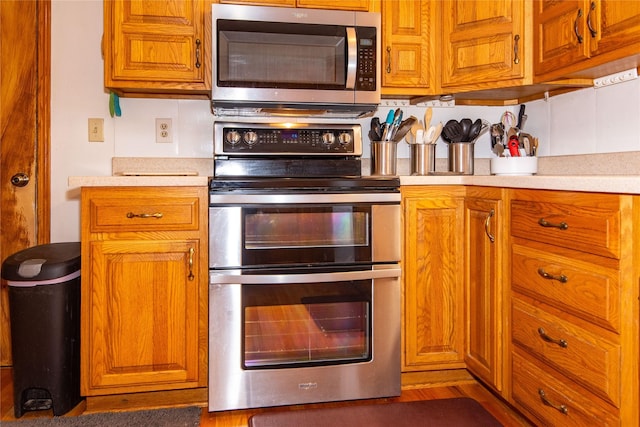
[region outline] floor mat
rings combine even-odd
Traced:
[[[248,422],[250,427],[386,427],[392,426],[397,427],[421,426],[430,427],[502,427],[502,424],[489,413],[475,400],[468,398],[453,398],[437,400],[360,405],[328,408],[293,410],[283,412],[270,412],[253,415]]]

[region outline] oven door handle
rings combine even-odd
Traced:
[[[385,278],[396,278],[400,276],[402,270],[397,265],[378,266],[373,270],[323,273],[293,274],[274,274],[244,275],[238,270],[220,272],[216,271],[210,272],[209,284],[263,284],[267,285],[278,284],[298,284],[303,283],[334,282],[358,280],[365,280]]]

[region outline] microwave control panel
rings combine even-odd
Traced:
[[[358,56],[357,61],[356,86],[356,90],[363,90],[376,91],[376,32],[375,28],[361,27],[356,28],[357,40],[357,48]]]

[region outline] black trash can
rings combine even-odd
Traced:
[[[64,415],[81,401],[80,389],[80,242],[39,245],[16,253],[5,260],[2,265],[2,278],[8,281],[8,286],[14,383],[14,416],[19,419],[25,411],[53,409],[54,416]]]

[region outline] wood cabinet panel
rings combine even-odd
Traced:
[[[432,86],[432,73],[429,62],[433,42],[431,23],[434,5],[431,0],[399,0],[397,1],[382,1],[381,5],[382,21],[382,79],[383,93],[391,88],[403,88],[404,93],[416,92],[426,93],[425,89]]]
[[[91,309],[91,329],[95,332],[87,336],[89,340],[91,373],[88,379],[90,389],[119,388],[122,393],[130,386],[143,391],[150,383],[155,390],[162,383],[162,389],[181,388],[198,385],[199,366],[197,349],[198,345],[198,281],[189,279],[199,266],[192,261],[197,258],[192,255],[190,268],[190,252],[199,248],[199,241],[124,241],[113,242],[93,242],[90,252],[92,278],[90,299]]]
[[[464,367],[463,285],[464,191],[463,187],[447,188],[430,187],[422,189],[418,187],[403,191],[403,210],[405,237],[403,258],[404,290],[403,294],[404,320],[404,346],[403,367],[404,371]]]
[[[515,327],[512,332],[512,339],[515,344],[530,355],[539,359],[552,368],[557,370],[617,407],[620,407],[620,377],[619,364],[621,360],[620,346],[588,331],[534,307],[519,300],[514,300],[512,308],[512,320]]]
[[[197,388],[206,386],[207,378],[208,260],[207,187],[149,187],[83,187],[81,199],[82,217],[82,270],[89,273],[83,274],[81,297],[81,391],[83,396],[90,396]],[[130,218],[126,215],[132,209],[152,209],[144,212],[163,212],[163,217],[150,216]]]
[[[506,357],[503,326],[505,322],[503,274],[502,273],[505,235],[504,231],[502,194],[501,189],[468,187],[465,201],[465,242],[466,246],[465,285],[465,361],[469,370],[497,392],[503,390],[503,381],[504,362]]]
[[[613,258],[620,258],[620,217],[615,199],[590,195],[582,197],[574,193],[570,199],[564,200],[554,199],[544,199],[544,193],[539,193],[539,196],[531,200],[514,200],[511,204],[511,234],[515,236],[577,250]]]
[[[488,2],[483,0],[445,0],[442,4],[443,9],[442,31],[443,35],[442,88],[470,84],[475,84],[487,82],[495,83],[501,80],[521,79],[525,77],[525,57],[526,47],[524,2],[517,0],[496,0]]]
[[[569,386],[558,380],[554,374],[529,361],[519,353],[512,353],[513,399],[521,410],[534,420],[538,420],[540,425],[559,426],[569,425],[578,426],[620,426],[621,422],[611,409],[603,405],[589,392],[576,386]]]
[[[570,258],[555,252],[543,251],[518,244],[513,244],[511,257],[512,273],[512,289],[535,298],[558,309],[578,317],[583,317],[600,326],[615,332],[620,332],[620,291],[619,272],[614,269]]]
[[[103,45],[105,64],[105,87],[121,93],[180,93],[207,94],[210,89],[210,58],[209,47],[211,42],[205,32],[205,21],[210,15],[204,0],[158,2],[150,0],[129,1],[117,0],[104,1],[104,36]]]

